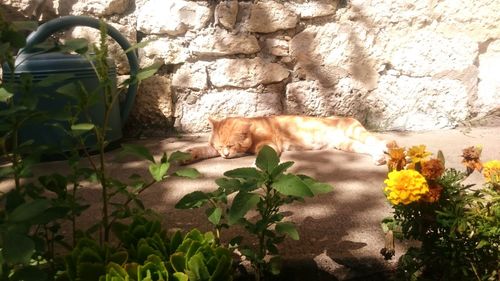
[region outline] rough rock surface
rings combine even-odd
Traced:
[[[251,32],[264,33],[270,33],[278,30],[294,28],[297,24],[299,19],[298,15],[282,4],[274,1],[261,1],[252,5],[249,18],[246,24],[246,29]]]
[[[179,35],[184,33],[188,30],[196,30],[200,29],[206,25],[210,18],[211,14],[209,7],[201,2],[195,2],[180,0],[171,1],[157,0],[150,0],[141,7],[139,9],[137,17],[137,28],[142,32],[150,34],[158,34]]]
[[[191,52],[199,57],[208,56],[221,56],[239,54],[252,54],[260,51],[260,47],[255,36],[247,34],[233,34],[219,29],[214,32],[207,35],[198,36],[191,42],[190,47]]]
[[[249,88],[264,84],[269,84],[282,81],[289,76],[289,71],[282,66],[276,63],[269,63],[258,57],[251,59],[222,59],[218,60],[210,67],[209,76],[212,84],[217,87],[230,87]]]
[[[208,79],[207,68],[209,63],[200,61],[195,63],[188,63],[184,64],[174,73],[173,77],[172,86],[179,88],[186,88],[195,89],[199,90],[207,88],[208,84]]]
[[[149,43],[139,50],[140,65],[143,67],[150,65],[154,63],[173,64],[177,64],[185,62],[190,56],[189,50],[185,47],[183,41],[177,39],[163,38],[159,38],[154,36],[144,38],[144,40],[149,41]]]
[[[142,124],[143,127],[150,128],[161,128],[166,129],[171,125],[173,113],[172,93],[170,86],[170,79],[167,77],[156,75],[143,81],[139,86],[134,105],[132,109],[130,118],[134,121]]]
[[[467,105],[469,92],[466,86],[458,80],[446,79],[435,79],[427,77],[420,78],[404,76],[383,75],[380,79],[378,88],[371,92],[368,100],[372,107],[366,121],[372,127],[388,130],[429,130],[438,128],[443,129],[456,127],[461,121],[465,120],[469,113],[467,109]]]
[[[250,1],[224,0],[219,1],[187,0],[3,0],[0,5],[5,8],[8,20],[23,19],[47,19],[68,15],[87,15],[101,18],[119,29],[131,43],[149,41],[138,50],[141,68],[156,63],[163,64],[159,72],[166,77],[175,110],[170,113],[170,117],[179,116],[176,129],[194,132],[208,127],[188,124],[215,112],[224,115],[291,114],[355,116],[363,123],[377,129],[419,130],[449,128],[470,120],[485,118],[500,111],[500,83],[497,73],[500,73],[500,0],[469,1],[465,0],[416,1],[402,0],[272,0]],[[129,70],[119,47],[110,46],[110,54],[118,63],[118,74],[124,74]],[[256,99],[256,94],[278,85],[271,99]],[[96,43],[96,32],[86,34],[77,29],[71,34],[85,37]],[[156,120],[151,108],[144,108],[145,114]],[[144,106],[156,106],[156,102],[151,100]]]
[[[243,91],[234,89],[230,90],[212,90],[202,94],[198,92],[178,93],[175,113],[176,115],[176,127],[182,131],[191,132],[209,131],[208,117],[222,118],[229,116],[257,116],[279,114],[282,110],[281,105],[280,94],[282,85],[273,85],[268,87],[248,90]]]
[[[224,27],[231,30],[234,26],[236,22],[237,18],[238,10],[239,5],[237,0],[231,0],[227,1],[222,1],[216,6],[215,11],[215,15],[216,19],[214,19]]]
[[[479,56],[479,81],[477,98],[474,103],[474,110],[478,116],[482,117],[493,111],[500,111],[500,40],[497,40],[490,43],[484,53]]]

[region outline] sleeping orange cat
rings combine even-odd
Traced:
[[[191,162],[214,157],[233,158],[249,154],[256,154],[265,145],[269,145],[280,155],[283,151],[298,150],[315,150],[336,148],[340,150],[371,155],[376,165],[381,165],[385,163],[385,152],[389,143],[376,137],[364,128],[356,119],[345,117],[324,117],[290,116],[280,116],[258,117],[249,118],[239,117],[231,117],[220,120],[209,119],[212,128],[212,132],[209,139],[209,145],[194,147],[186,151],[192,154]]]

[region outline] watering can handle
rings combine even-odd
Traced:
[[[85,26],[100,29],[100,21],[94,18],[83,16],[64,16],[47,22],[39,26],[35,32],[31,33],[28,37],[24,51],[29,52],[35,45],[43,42],[55,32],[77,26]],[[138,86],[138,83],[134,83],[129,85],[129,86],[123,108],[120,107],[121,121],[122,126],[125,124],[134,102]],[[106,23],[107,27],[107,32],[120,46],[124,50],[131,48],[130,44],[117,29]],[[138,58],[133,50],[126,53],[130,68],[130,75],[133,76],[137,75],[139,68]]]

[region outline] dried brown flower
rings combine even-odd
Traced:
[[[422,174],[426,179],[431,180],[436,180],[441,177],[444,171],[444,166],[442,162],[438,159],[433,158],[427,161],[422,162],[422,171],[421,169]]]
[[[443,188],[440,185],[436,184],[433,184],[429,185],[429,192],[425,194],[421,197],[421,200],[425,202],[432,203],[436,202],[439,200],[442,193]]]
[[[465,166],[467,170],[467,174],[471,174],[474,170],[481,171],[482,167],[482,165],[480,159],[482,148],[477,146],[476,147],[472,146],[467,148],[463,149],[463,153],[462,156],[463,158],[462,162]]]

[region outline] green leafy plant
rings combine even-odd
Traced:
[[[500,162],[492,161],[482,164],[479,159],[481,148],[471,147],[464,150],[464,163],[468,169],[464,172],[445,168],[443,153],[438,153],[438,157],[429,159],[431,153],[425,152],[425,145],[408,149],[397,148],[390,151],[389,167],[392,168],[386,181],[386,195],[393,205],[394,215],[384,220],[382,226],[386,232],[393,232],[397,238],[421,241],[421,247],[411,247],[399,260],[398,278],[402,280],[497,280],[499,276],[500,260],[500,184]],[[475,170],[482,171],[486,180],[485,184],[478,188],[473,185],[464,184],[464,180]],[[403,165],[391,165],[398,162]],[[388,254],[387,248],[382,253]]]
[[[101,44],[88,49],[88,43],[82,39],[69,40],[63,45],[38,49],[40,51],[54,51],[75,52],[87,57],[94,68],[99,81],[98,89],[88,90],[79,83],[64,83],[68,75],[52,76],[35,83],[29,75],[22,75],[19,80],[2,81],[0,91],[0,161],[6,161],[0,167],[0,180],[13,181],[13,189],[1,196],[3,208],[0,213],[0,275],[1,279],[24,280],[42,280],[51,279],[66,266],[67,277],[73,280],[78,277],[78,272],[88,272],[79,267],[94,269],[104,273],[109,262],[123,263],[129,257],[116,261],[119,257],[123,258],[123,251],[118,252],[110,240],[111,229],[122,220],[153,215],[153,211],[145,207],[139,196],[144,190],[171,176],[177,176],[194,178],[200,175],[195,169],[187,168],[171,172],[169,165],[190,156],[177,151],[169,155],[164,153],[161,159],[155,159],[147,149],[138,145],[122,145],[123,153],[135,155],[149,162],[150,179],[131,174],[129,182],[122,182],[110,176],[107,170],[104,155],[109,143],[106,138],[108,130],[110,113],[118,101],[119,94],[112,78],[108,76],[107,49],[105,24],[101,24]],[[8,64],[11,74],[15,73],[14,53],[26,43],[23,30],[32,29],[37,25],[5,22],[0,17],[0,63]],[[87,229],[77,228],[77,219],[87,207],[78,194],[81,182],[95,181],[102,187],[101,200],[103,214],[94,225]],[[64,141],[71,150],[38,144],[30,140],[19,144],[19,131],[27,125],[44,124],[55,121],[50,125],[61,130]],[[40,163],[40,158],[44,153],[57,154],[66,157],[69,171],[63,175],[58,173],[39,175],[33,180],[33,167]],[[50,95],[61,94],[72,100],[64,107],[48,113],[37,108],[39,98],[45,95],[34,94],[35,90]],[[135,245],[132,240],[128,245],[136,247],[136,254],[140,256],[142,249],[152,245],[160,247],[165,236],[158,235],[141,239]],[[87,115],[88,109],[99,102],[104,102],[104,121],[96,122]],[[155,65],[140,71],[124,83],[138,83],[154,74],[159,66]],[[72,251],[72,255],[64,264],[55,250],[56,244]],[[64,220],[71,222],[71,237],[65,237],[60,230]],[[99,243],[89,239],[97,230],[100,235]],[[42,90],[51,87],[55,84],[60,85],[56,92]],[[89,49],[93,49],[95,56],[86,53]],[[94,275],[87,280],[97,280]],[[145,263],[148,256],[141,256]],[[19,97],[14,99],[13,92]],[[90,155],[97,152],[97,156]]]
[[[281,261],[277,245],[283,241],[287,236],[295,240],[300,238],[294,222],[284,221],[285,215],[279,210],[282,206],[297,201],[301,201],[305,198],[328,192],[333,189],[330,185],[318,182],[308,176],[285,173],[293,164],[293,162],[281,162],[277,154],[270,146],[264,146],[258,154],[255,163],[256,167],[240,168],[225,172],[224,177],[216,180],[219,189],[208,193],[196,191],[186,195],[176,204],[176,208],[186,209],[207,206],[206,213],[208,220],[215,226],[217,242],[220,240],[220,233],[223,229],[236,225],[242,225],[248,233],[256,238],[258,243],[256,247],[243,243],[243,237],[234,237],[229,244],[237,246],[240,252],[250,260],[256,272],[256,280],[262,277],[265,272],[270,272],[278,275]],[[248,219],[247,213],[252,210],[257,212],[256,218]],[[229,195],[234,195],[232,202],[228,199]]]
[[[133,223],[120,236],[124,247],[129,253],[127,263],[109,262],[106,266],[106,273],[102,274],[102,259],[98,259],[100,280],[149,280],[210,281],[217,281],[232,280],[233,270],[231,252],[215,243],[214,235],[210,232],[203,234],[195,228],[183,236],[180,231],[175,232],[171,238],[167,239],[163,234],[158,221],[145,221],[141,218]],[[128,244],[135,242],[135,246]]]

